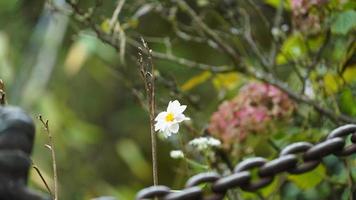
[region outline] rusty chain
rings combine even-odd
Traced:
[[[281,173],[300,174],[308,172],[316,168],[321,162],[323,158],[332,154],[336,156],[343,157],[356,153],[356,124],[348,124],[335,129],[327,135],[327,139],[314,145],[307,142],[299,142],[290,144],[280,151],[279,157],[269,161],[267,159],[260,157],[249,158],[237,164],[232,174],[226,176],[222,176],[215,172],[207,172],[198,174],[190,178],[186,183],[185,188],[179,191],[172,191],[168,186],[153,186],[145,188],[138,192],[136,198],[137,200],[150,199],[175,200],[222,200],[225,196],[228,190],[239,187],[243,190],[253,192],[267,186],[273,181],[275,176]],[[199,185],[202,184],[210,184],[211,194],[206,196]],[[258,178],[253,178],[251,174],[251,169],[257,169],[258,173]]]

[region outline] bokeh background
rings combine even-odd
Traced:
[[[43,0],[0,0],[0,77],[6,84],[7,99],[10,104],[21,106],[35,119],[37,130],[33,160],[41,170],[47,181],[52,184],[52,163],[50,153],[44,146],[49,140],[36,117],[40,115],[49,120],[50,130],[54,137],[57,158],[60,199],[89,199],[101,196],[113,196],[119,199],[133,199],[139,189],[152,184],[150,159],[151,153],[148,114],[142,106],[145,96],[137,62],[137,44],[141,44],[139,39],[142,35],[153,50],[162,53],[153,57],[157,75],[157,111],[164,110],[169,100],[177,99],[188,106],[186,113],[192,119],[188,128],[184,126],[180,132],[185,143],[203,132],[220,103],[237,95],[240,87],[255,79],[235,71],[220,73],[200,69],[194,64],[169,57],[173,51],[174,56],[216,67],[229,67],[234,65],[230,57],[218,49],[213,41],[203,38],[207,35],[199,32],[189,16],[174,1],[138,0],[125,2],[117,19],[120,23],[120,28],[114,30],[116,49],[96,37],[91,22],[105,33],[109,33],[111,20],[118,1],[114,0],[106,1],[82,0],[77,3],[84,16],[72,15],[71,6],[65,6],[64,0],[53,0],[47,3]],[[279,0],[221,1],[194,0],[187,2],[213,30],[236,48],[247,63],[257,70],[263,69],[258,63],[260,58],[244,35],[247,28],[242,13],[247,13],[252,37],[262,55],[269,55],[270,48],[277,48],[273,70],[280,81],[288,83],[291,90],[299,92],[306,85],[300,82],[297,71],[305,72],[320,48],[325,48],[307,77],[310,91],[301,91],[338,115],[343,113],[355,122],[356,106],[355,23],[355,2],[348,0],[318,2],[309,8],[304,1],[306,11],[294,11],[290,0],[281,4]],[[305,139],[315,143],[331,130],[346,121],[333,121],[317,112],[310,106],[296,102],[296,110],[287,123],[272,130],[277,143],[282,146],[291,142]],[[332,182],[347,183],[347,176],[336,158],[331,158],[314,174],[302,178],[316,179],[315,183],[299,187],[301,179],[294,177],[294,181],[280,193],[291,199],[315,199],[337,195],[347,197],[350,191],[330,186]],[[179,148],[179,143],[175,137],[167,140],[158,139],[159,183],[178,188],[182,187],[187,177],[199,171],[199,169],[184,170],[185,161],[172,159],[169,155],[170,151]],[[44,185],[36,173],[31,171],[30,186],[46,193]],[[257,142],[252,142],[246,146],[260,146],[253,154],[258,155],[272,148]],[[272,24],[279,7],[284,7],[277,26],[273,29],[265,24]],[[279,44],[275,47],[271,47],[274,40]],[[334,179],[330,172],[339,173]],[[197,130],[194,136],[189,127]],[[277,199],[282,197],[277,195],[269,199]],[[241,159],[234,157],[234,163]],[[265,154],[272,157],[276,154]]]

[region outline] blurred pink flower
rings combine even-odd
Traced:
[[[296,14],[303,14],[307,13],[308,10],[313,6],[318,6],[322,5],[328,1],[326,0],[291,0],[291,8],[293,13]]]
[[[328,2],[328,0],[291,0],[291,8],[293,16],[293,22],[296,28],[304,32],[315,33],[319,32],[321,28],[321,22],[323,19],[319,12],[310,12],[310,11],[312,7],[316,7],[317,9],[315,10],[320,10],[321,6]]]
[[[211,120],[208,129],[211,134],[221,139],[226,144],[230,144],[236,140],[243,141],[249,133],[261,133],[266,132],[267,125],[273,120],[277,120],[286,119],[290,116],[294,109],[294,104],[287,95],[277,88],[271,85],[263,83],[254,83],[247,84],[247,85],[240,89],[238,95],[229,101],[225,101],[219,106],[218,110],[211,116]]]

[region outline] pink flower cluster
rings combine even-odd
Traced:
[[[327,2],[327,0],[291,0],[291,8],[292,10],[295,15],[306,14],[311,7],[314,6],[318,6],[323,4]]]
[[[328,0],[291,0],[291,8],[293,16],[293,22],[296,28],[297,28],[303,32],[316,33],[318,33],[321,29],[321,23],[323,19],[323,18],[320,14],[320,12],[315,12],[316,10],[320,10],[321,6],[328,2]],[[317,8],[312,13],[311,10],[312,6],[313,7]]]
[[[277,88],[269,84],[261,83],[250,83],[242,88],[236,97],[229,101],[225,101],[220,105],[218,110],[212,116],[208,129],[211,134],[221,139],[226,144],[230,144],[237,141],[243,141],[249,133],[261,133],[266,131],[269,124],[274,120],[281,120],[286,119],[290,116],[294,109],[294,104],[287,95]]]

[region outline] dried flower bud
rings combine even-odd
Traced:
[[[0,90],[4,90],[4,83],[2,79],[0,79]]]

